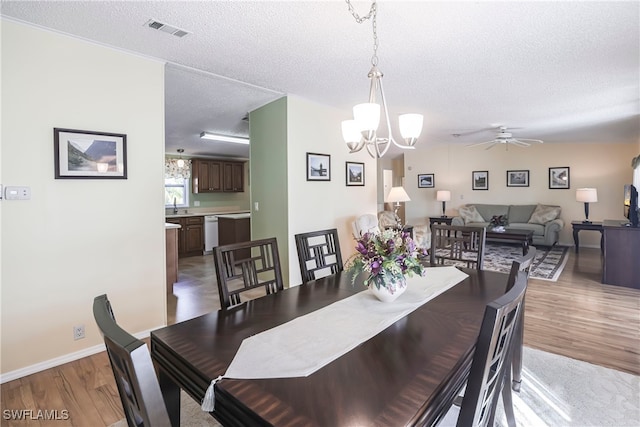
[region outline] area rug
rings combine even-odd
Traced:
[[[181,414],[180,427],[220,427],[221,425],[208,413],[202,411],[199,404],[183,391],[181,391],[180,401],[181,405]],[[108,427],[127,427],[127,423],[124,418]]]
[[[523,370],[521,392],[512,394],[517,427],[585,427],[589,426],[608,427],[640,426],[640,377],[550,353],[525,347],[523,358]],[[439,426],[443,427],[455,425],[460,408],[453,407]],[[501,398],[496,409],[496,426],[506,427],[507,423]]]
[[[537,279],[551,281],[557,281],[568,260],[568,246],[557,246],[551,247],[537,247],[536,256],[530,271],[530,277]],[[491,242],[487,242],[485,246],[484,259],[484,269],[494,271],[509,273],[513,261],[522,257],[522,247],[518,245],[500,244]]]

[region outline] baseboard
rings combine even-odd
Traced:
[[[71,353],[51,359],[32,365],[2,374],[0,374],[0,385],[10,381],[11,381],[67,363],[105,351],[105,347],[104,344],[100,344]],[[134,334],[136,338],[141,339],[148,338],[151,331],[161,328],[163,326],[159,326],[154,328],[150,329]]]

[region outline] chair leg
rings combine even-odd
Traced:
[[[507,377],[502,388],[502,397],[504,409],[505,414],[507,418],[507,425],[510,427],[516,427],[516,424],[513,406],[512,394],[510,386],[512,378],[510,369],[507,369],[506,372]]]
[[[515,341],[513,344],[513,355],[511,363],[511,367],[513,371],[513,379],[511,382],[513,391],[520,392],[522,379],[522,368],[523,346],[523,336],[524,310],[521,310],[516,328],[515,334],[513,338]]]

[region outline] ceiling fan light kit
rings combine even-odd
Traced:
[[[512,133],[506,131],[509,129],[505,126],[500,126],[499,131],[494,139],[487,141],[472,144],[468,145],[470,147],[488,144],[488,145],[485,149],[487,150],[492,148],[498,144],[504,144],[507,151],[509,144],[522,147],[527,147],[534,143],[538,143],[542,145],[543,141],[538,139],[518,138],[514,137]],[[454,136],[458,136],[461,134],[454,134]]]
[[[405,114],[399,116],[399,125],[404,144],[397,143],[392,133],[387,105],[382,83],[383,74],[377,67],[378,62],[377,51],[378,46],[377,27],[377,2],[373,0],[369,13],[361,18],[354,10],[350,0],[346,0],[350,12],[358,24],[371,19],[373,31],[373,54],[371,60],[372,67],[368,74],[370,81],[369,102],[353,106],[353,120],[342,121],[342,132],[344,140],[351,153],[359,152],[365,147],[370,155],[374,158],[380,158],[386,153],[392,144],[403,149],[413,149],[421,132],[423,124],[423,116],[419,114]],[[388,137],[384,138],[377,136],[377,130],[380,124],[381,115],[386,123]],[[376,102],[378,94],[382,103]]]

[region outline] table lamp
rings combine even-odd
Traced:
[[[392,187],[385,201],[385,202],[390,203],[395,203],[394,212],[395,217],[399,227],[401,227],[401,223],[399,218],[397,212],[400,206],[400,202],[405,202],[411,200],[406,192],[402,186],[398,187]]]
[[[442,203],[442,218],[446,218],[445,209],[446,201],[450,201],[451,199],[451,192],[447,190],[438,190],[437,193],[436,197],[437,201],[441,201]]]
[[[593,202],[597,202],[597,189],[593,188],[580,188],[576,190],[576,201],[580,202],[584,202],[585,220],[581,221],[584,223],[591,223],[588,218],[589,214],[589,203]]]

